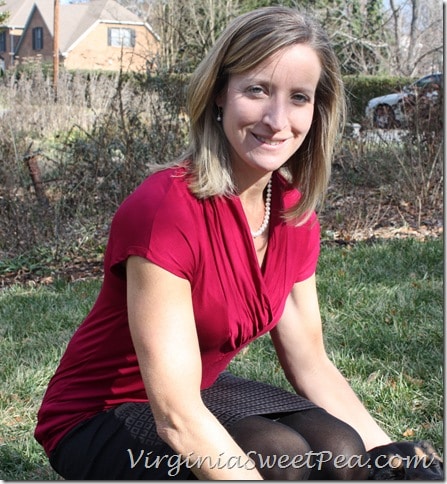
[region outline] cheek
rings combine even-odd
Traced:
[[[246,108],[239,106],[230,106],[223,112],[223,127],[227,138],[232,139],[244,137],[243,130],[247,127],[253,125],[256,121],[256,115],[253,109]]]
[[[314,111],[314,107],[313,106],[309,106],[309,108],[302,111],[295,117],[295,125],[301,132],[305,132],[307,133],[309,131],[312,124]]]
[[[248,124],[258,121],[261,111],[261,107],[258,103],[254,103],[249,100],[240,97],[238,98],[231,101],[233,102],[228,102],[226,106],[224,106],[224,117],[226,117],[228,121],[232,125],[242,126]]]

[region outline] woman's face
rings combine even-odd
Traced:
[[[249,170],[258,172],[260,176],[279,168],[294,154],[301,145],[311,126],[314,111],[315,95],[321,72],[320,61],[315,51],[306,44],[297,44],[278,51],[255,68],[245,73],[230,76],[227,88],[216,98],[216,104],[223,109],[223,128],[230,146],[231,160],[235,174]]]

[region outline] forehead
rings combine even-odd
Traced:
[[[274,53],[253,67],[241,73],[230,75],[230,80],[257,79],[265,79],[291,81],[305,81],[317,84],[321,74],[322,68],[321,62],[318,54],[309,44],[294,44],[294,45],[283,48]]]

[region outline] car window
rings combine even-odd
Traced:
[[[421,88],[432,83],[438,84],[442,84],[442,76],[438,75],[430,75],[422,78],[415,82],[413,85],[414,86],[418,88]]]

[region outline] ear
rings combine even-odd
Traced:
[[[226,99],[226,94],[225,90],[223,90],[216,96],[215,101],[215,103],[218,108],[222,108],[225,103]]]

